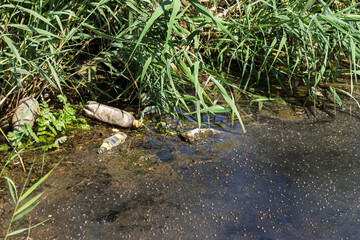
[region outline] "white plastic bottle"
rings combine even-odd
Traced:
[[[106,138],[101,146],[98,151],[99,154],[105,153],[104,152],[109,150],[116,146],[120,145],[122,143],[126,140],[127,136],[125,133],[121,132],[119,132],[110,137]]]

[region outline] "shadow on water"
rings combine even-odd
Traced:
[[[299,123],[268,119],[247,127],[247,134],[242,134],[240,126],[233,129],[237,134],[227,132],[213,142],[200,143],[192,145],[173,139],[160,137],[153,133],[148,133],[138,144],[135,151],[124,154],[115,149],[110,154],[96,155],[96,149],[85,154],[81,154],[70,156],[71,166],[64,166],[52,177],[53,185],[47,188],[47,194],[33,217],[41,220],[50,217],[51,222],[31,231],[30,237],[37,239],[215,239],[356,239],[360,234],[360,187],[357,182],[360,176],[359,151],[359,120],[340,114],[333,121],[317,123]]]

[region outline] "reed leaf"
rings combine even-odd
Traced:
[[[30,206],[37,200],[41,197],[44,192],[43,192],[39,194],[28,201],[15,211],[14,215],[16,216],[17,215],[24,211],[24,210]]]
[[[343,106],[342,100],[341,99],[337,93],[335,88],[331,87],[329,88],[334,97],[334,101],[341,107]]]
[[[214,78],[212,78],[212,80],[218,88],[220,92],[229,106],[230,106],[231,110],[235,113],[239,121],[244,132],[246,132],[245,127],[243,123],[242,119],[238,110],[235,104],[234,98],[233,100],[228,94],[226,90],[219,81],[218,81]]]
[[[7,181],[8,182],[9,190],[11,196],[14,203],[17,203],[18,196],[17,195],[16,186],[13,181],[9,178],[8,177],[4,177]]]
[[[24,231],[29,231],[29,230],[39,226],[46,222],[47,221],[49,220],[44,220],[46,221],[43,221],[39,223],[34,225],[27,228],[24,228],[16,230],[7,234],[6,237],[8,237],[18,235],[21,233],[26,232]]]
[[[16,28],[20,30],[23,30],[31,32],[35,34],[43,35],[44,36],[53,38],[57,39],[62,40],[63,38],[52,33],[48,31],[41,29],[37,27],[21,24],[9,24],[8,27],[11,27]]]
[[[37,203],[31,207],[25,210],[21,213],[12,219],[11,223],[14,223],[18,221],[23,218],[23,217],[29,213],[34,210],[39,203],[39,202]]]
[[[54,168],[51,170],[45,175],[40,179],[33,185],[24,193],[19,197],[18,202],[19,204],[22,201],[30,194],[36,189],[37,189],[39,185],[45,181],[47,179],[54,169]]]
[[[22,61],[19,53],[12,40],[6,36],[4,34],[2,37],[5,42],[6,42],[13,53],[19,64],[22,65]]]

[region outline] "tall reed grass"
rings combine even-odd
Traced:
[[[352,86],[357,83],[359,48],[359,30],[358,3],[351,1],[326,3],[322,1],[275,1],[269,0],[247,1],[179,1],[137,1],[131,0],[103,1],[15,1],[5,0],[1,6],[0,47],[1,109],[6,113],[16,105],[16,100],[24,95],[39,93],[45,87],[57,92],[76,92],[80,98],[89,95],[93,98],[105,97],[109,99],[137,100],[142,93],[151,98],[145,111],[155,109],[178,116],[179,110],[200,113],[213,113],[224,109],[217,106],[214,96],[219,92],[231,110],[242,120],[233,100],[240,94],[245,94],[249,87],[266,88],[265,97],[272,98],[272,85],[277,84],[285,93],[292,92],[297,85],[305,85],[310,95],[316,100],[313,89],[324,83],[335,81],[343,74],[349,74]],[[237,75],[235,81],[227,81],[229,73]],[[215,83],[215,89],[206,87],[209,82]]]

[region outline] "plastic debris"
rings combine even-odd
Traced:
[[[182,133],[181,135],[185,140],[185,141],[192,143],[198,140],[203,139],[214,137],[216,135],[222,133],[222,131],[211,128],[201,129],[202,128],[198,128]]]
[[[16,110],[12,118],[12,124],[13,130],[20,131],[22,131],[23,126],[27,123],[30,128],[32,128],[36,119],[39,105],[38,101],[34,98],[30,97],[26,97],[20,101],[19,105]]]
[[[98,151],[99,154],[105,153],[104,152],[109,150],[116,146],[120,145],[122,143],[126,140],[127,136],[125,133],[121,132],[119,132],[110,137],[106,138],[101,146]]]
[[[84,107],[85,115],[92,118],[105,122],[110,124],[119,126],[125,128],[136,128],[140,127],[140,122],[134,118],[134,116],[130,113],[119,109],[95,102],[96,101],[88,101],[86,105]]]

